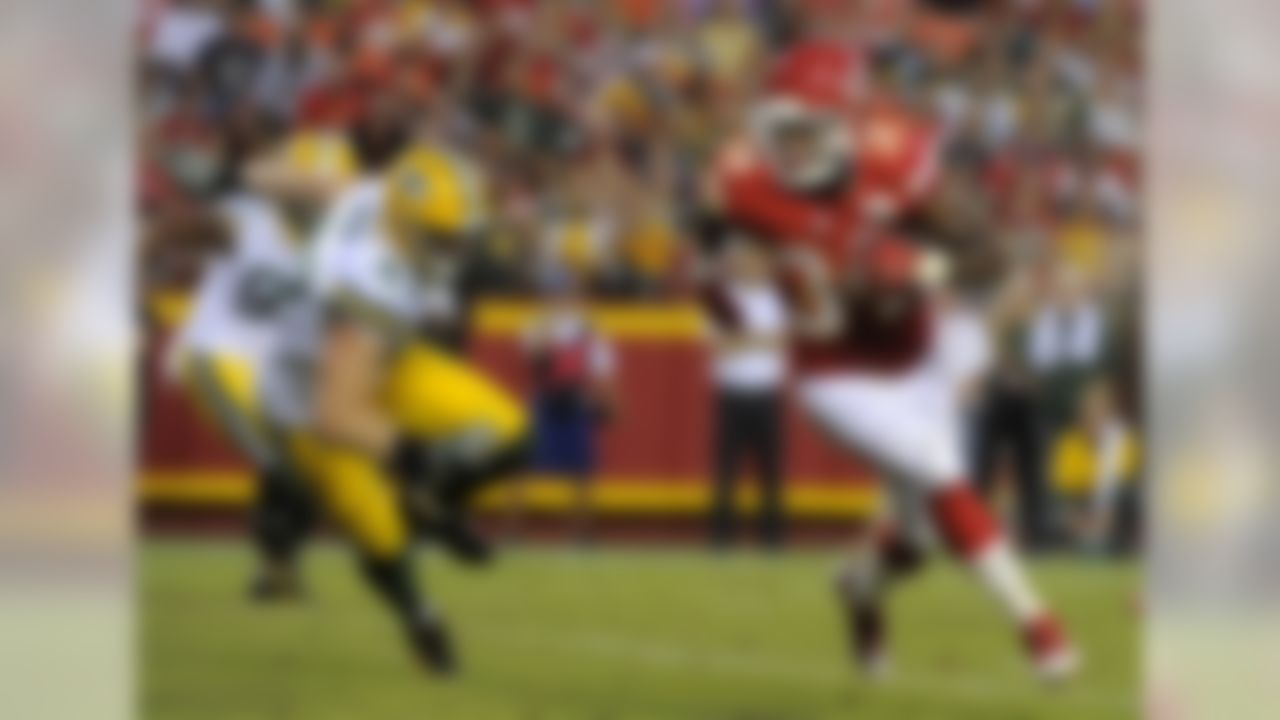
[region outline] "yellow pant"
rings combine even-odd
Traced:
[[[297,433],[290,438],[289,445],[292,459],[303,475],[314,488],[320,502],[330,517],[364,553],[378,558],[391,559],[402,553],[407,544],[408,533],[402,512],[400,496],[393,479],[387,476],[380,462],[364,453],[336,446],[317,439],[309,433]]]
[[[423,343],[416,343],[400,353],[393,362],[382,392],[382,403],[401,430],[408,435],[438,443],[487,442],[494,448],[506,447],[526,433],[529,424],[526,412],[505,390],[461,360]]]
[[[528,424],[526,413],[509,394],[468,365],[425,344],[415,344],[399,354],[390,367],[382,395],[382,404],[404,434],[434,443],[465,441],[474,445],[478,438],[496,452],[522,439]],[[409,535],[403,515],[401,497],[394,479],[387,475],[380,459],[319,440],[308,433],[298,433],[289,440],[292,457],[304,477],[314,484],[326,510],[362,551],[379,558],[391,558],[405,550]]]
[[[198,353],[184,358],[181,368],[184,383],[206,420],[213,424],[234,446],[248,460],[259,468],[274,459],[277,451],[263,421],[257,397],[254,368],[248,360],[233,353]]]

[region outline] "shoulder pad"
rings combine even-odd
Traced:
[[[860,163],[872,182],[904,203],[918,202],[931,192],[939,179],[941,145],[939,133],[926,123],[903,112],[885,112],[876,112],[865,120],[859,135]]]

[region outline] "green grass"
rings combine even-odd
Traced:
[[[1073,630],[1087,657],[1085,673],[1073,686],[1049,691],[1034,683],[1008,630],[976,585],[940,563],[895,596],[895,674],[883,685],[864,684],[847,664],[827,578],[835,555],[803,552],[776,557],[748,554],[717,557],[695,551],[510,551],[491,569],[472,573],[435,554],[422,559],[433,593],[450,616],[465,662],[464,675],[447,682],[430,679],[411,665],[391,623],[357,581],[350,558],[335,544],[313,548],[306,563],[312,597],[302,606],[262,608],[249,604],[241,593],[252,561],[241,543],[152,542],[143,548],[140,564],[142,706],[146,720],[391,720],[429,718],[452,720],[798,720],[846,718],[900,720],[1007,720],[1048,718],[1101,720],[1136,717],[1138,621],[1130,605],[1139,583],[1135,566],[1056,561],[1039,564],[1034,572]]]

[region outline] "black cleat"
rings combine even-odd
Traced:
[[[412,520],[417,532],[421,537],[439,542],[454,558],[468,565],[482,566],[490,562],[494,554],[492,544],[472,525],[463,508],[443,501],[432,493],[417,492],[409,494],[409,503],[412,513]]]
[[[874,681],[883,680],[889,672],[889,664],[886,639],[887,625],[882,608],[878,603],[853,606],[847,610],[850,650],[853,658],[865,676]]]
[[[306,594],[301,581],[296,572],[293,568],[263,568],[255,578],[249,583],[248,596],[251,601],[264,604],[298,602],[304,599]]]
[[[417,623],[410,627],[409,632],[410,643],[416,657],[431,673],[442,676],[450,676],[458,672],[457,661],[448,629],[442,621],[432,620]]]
[[[492,561],[494,552],[492,545],[475,527],[464,518],[456,516],[437,521],[432,529],[433,536],[458,560],[470,565],[483,566]]]

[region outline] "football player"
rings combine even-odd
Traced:
[[[1049,680],[1067,677],[1077,664],[1076,655],[1059,624],[1026,577],[1011,545],[967,481],[957,385],[972,369],[958,369],[935,295],[950,264],[966,261],[913,241],[926,236],[963,250],[973,238],[958,237],[947,215],[937,213],[939,139],[927,125],[896,109],[867,103],[867,83],[860,58],[841,44],[818,42],[801,44],[784,54],[766,76],[766,95],[750,119],[748,136],[725,148],[706,188],[710,210],[705,228],[710,235],[761,240],[771,248],[793,311],[792,344],[800,404],[808,418],[837,444],[871,462],[896,495],[912,497],[896,504],[897,522],[874,533],[874,543],[860,546],[839,574],[838,588],[849,615],[856,655],[869,673],[880,673],[886,664],[885,631],[881,601],[888,580],[916,568],[923,556],[913,517],[921,514],[951,552],[983,582],[1017,626],[1036,669]]]
[[[419,143],[406,150],[384,174],[369,174],[339,197],[317,235],[305,301],[292,310],[272,349],[265,403],[272,421],[286,430],[290,452],[324,508],[358,550],[364,576],[396,615],[416,655],[431,670],[448,673],[457,665],[443,618],[419,588],[410,560],[413,520],[425,517],[454,551],[475,558],[486,551],[463,524],[466,501],[484,482],[510,475],[526,456],[528,422],[520,404],[460,358],[425,341],[419,329],[431,320],[457,311],[456,285],[461,262],[485,222],[483,190],[478,172],[466,159],[444,147]]]
[[[204,262],[192,309],[167,357],[170,375],[180,380],[205,414],[257,473],[253,531],[262,564],[250,587],[251,597],[266,600],[296,597],[301,590],[294,557],[311,523],[311,503],[262,417],[257,399],[261,365],[275,323],[289,303],[298,299],[302,283],[303,240],[332,192],[354,177],[355,159],[343,136],[326,133],[300,132],[286,141],[282,147],[246,164],[244,183],[237,180],[218,205],[214,218],[228,242]],[[306,186],[264,188],[254,177],[268,173],[306,179]]]

